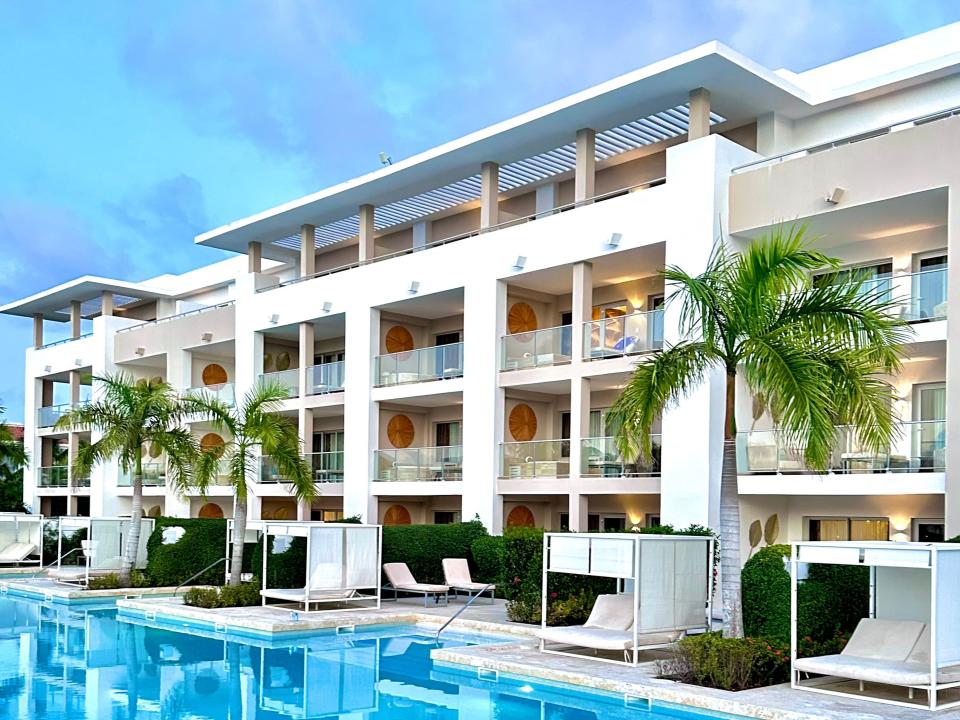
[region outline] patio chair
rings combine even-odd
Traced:
[[[398,599],[398,593],[402,592],[414,594],[422,594],[424,598],[424,608],[428,603],[428,599],[432,597],[439,606],[442,597],[446,605],[448,601],[448,595],[450,588],[446,585],[417,583],[405,562],[384,563],[383,570],[387,580],[387,584],[383,589],[392,589],[394,593],[394,600]]]
[[[467,560],[462,558],[444,558],[442,562],[445,581],[455,596],[461,591],[465,591],[468,596],[472,597],[486,591],[490,592],[490,603],[493,604],[496,586],[492,584],[473,582]]]

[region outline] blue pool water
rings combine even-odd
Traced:
[[[386,626],[344,634],[326,633],[284,642],[227,639],[221,634],[163,628],[118,616],[113,606],[56,607],[18,598],[0,597],[0,719],[45,718],[56,720],[277,720],[319,718],[345,718],[377,720],[589,720],[691,718],[711,717],[671,707],[649,710],[623,697],[505,677],[478,677],[477,671],[432,664],[429,651],[437,646],[432,635],[411,626]],[[445,634],[441,644],[447,646],[484,642],[482,637]]]

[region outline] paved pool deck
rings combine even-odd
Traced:
[[[536,639],[537,626],[508,622],[503,600],[492,603],[475,604],[450,625],[451,630],[496,635],[495,643],[479,646],[444,648],[431,651],[440,671],[447,666],[458,672],[475,668],[478,677],[489,679],[491,671],[574,685],[714,711],[767,720],[851,720],[913,720],[928,719],[960,720],[960,709],[932,713],[923,708],[909,708],[794,690],[786,684],[736,693],[688,685],[657,677],[657,660],[669,657],[666,651],[643,652],[640,666],[634,667],[598,662],[590,658],[540,654]],[[186,607],[170,597],[117,600],[121,613],[150,620],[207,625],[219,632],[256,633],[275,637],[351,625],[412,624],[433,630],[464,605],[424,606],[419,598],[382,603],[382,608],[299,615],[299,621],[293,620],[288,609],[265,607],[233,608],[210,610]]]
[[[170,587],[157,587],[104,590],[88,590],[75,585],[60,583],[44,577],[25,577],[21,578],[0,578],[0,594],[5,594],[66,604],[81,603],[104,602],[122,598],[171,596],[176,588]]]

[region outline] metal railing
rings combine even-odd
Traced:
[[[458,481],[462,480],[462,467],[463,449],[461,445],[447,446],[374,450],[375,472],[374,480],[378,482],[415,482]]]
[[[859,293],[874,298],[879,302],[892,303],[901,318],[912,323],[946,319],[947,313],[947,267],[940,267],[911,273],[883,274],[860,281]],[[856,273],[857,269],[853,268],[851,272]]]
[[[43,466],[38,468],[38,480],[37,485],[41,488],[64,488],[68,487],[69,473],[69,469],[68,465],[55,465],[53,466]]]
[[[85,477],[83,478],[71,478],[70,483],[72,487],[77,488],[90,488],[91,484],[91,480],[90,477]]]
[[[225,563],[228,559],[225,557],[219,558],[201,570],[195,573],[177,586],[175,588],[172,594],[173,597],[176,597],[178,591],[189,584],[193,580],[201,576],[221,563]]]
[[[165,486],[166,480],[166,467],[165,463],[157,462],[150,462],[141,464],[142,474],[142,487],[160,487]],[[117,487],[133,487],[133,472],[121,472],[118,478]]]
[[[291,368],[291,369],[266,373],[258,374],[258,383],[263,384],[280,384],[287,388],[289,397],[293,398],[299,396],[299,368]]]
[[[663,349],[663,309],[656,310],[637,312],[626,315],[587,321],[583,327],[583,359],[601,359],[636,354],[647,353]]]
[[[233,382],[228,382],[212,385],[193,387],[188,389],[183,393],[204,396],[211,399],[217,400],[231,407],[235,404],[236,399],[235,386]]]
[[[145,321],[116,330],[117,334],[152,325],[156,325],[185,317],[204,313],[213,310],[225,308],[234,305],[235,300],[230,300],[225,302],[186,311],[163,317]]]
[[[927,114],[903,121],[879,127],[844,137],[830,142],[817,144],[750,162],[733,168],[731,172],[735,174],[765,166],[772,165],[796,158],[803,157],[865,140],[883,136],[897,131],[939,120],[944,119],[960,114],[960,107],[954,107],[946,110]]]
[[[345,368],[344,361],[335,361],[337,362],[324,363],[307,367],[307,395],[313,395],[324,394],[343,391]]]
[[[572,325],[554,327],[507,335],[501,337],[501,370],[512,370],[565,364],[571,362],[573,353],[572,338]]]
[[[91,337],[93,336],[93,332],[87,332],[75,337],[69,337],[43,344],[37,349],[44,349],[56,346],[61,345]]]
[[[305,454],[301,456],[306,460],[312,471],[315,483],[336,483],[343,482],[344,476],[344,452],[340,450]],[[270,457],[265,455],[260,457],[260,464],[259,483],[264,484],[278,484],[290,482],[281,473]]]
[[[437,631],[435,638],[435,642],[439,642],[440,634],[451,624],[468,608],[472,605],[474,601],[484,593],[495,587],[495,583],[488,583],[475,594],[470,596],[466,603],[460,608],[448,619],[443,624]],[[493,596],[491,593],[491,604],[493,601]]]
[[[86,400],[75,403],[66,403],[50,406],[41,407],[37,409],[37,422],[38,428],[45,428],[54,427],[61,417],[65,415],[73,409],[88,404]]]
[[[569,440],[556,439],[524,442],[505,442],[501,444],[501,468],[500,477],[506,479],[524,479],[568,477],[570,472],[569,451]]]
[[[463,377],[463,342],[422,348],[402,352],[380,355],[375,358],[375,385],[379,387]]]
[[[324,270],[302,277],[295,278],[257,289],[255,293],[261,293],[370,264],[456,242],[490,232],[526,223],[581,207],[628,194],[635,191],[665,184],[667,180],[665,176],[619,189],[595,195],[589,198],[516,218],[483,228],[457,234],[433,241],[417,248],[409,248]]]
[[[626,461],[618,449],[614,437],[601,437],[585,438],[581,440],[581,464],[580,475],[586,477],[614,477],[659,476],[661,472],[661,434],[651,434],[652,457],[646,460],[636,459],[632,461]]]
[[[915,421],[898,423],[896,434],[888,447],[880,452],[870,451],[860,441],[856,428],[849,426],[838,426],[827,472],[833,474],[872,473],[939,472],[945,471],[946,455],[946,421]],[[791,443],[774,430],[738,432],[737,441],[738,471],[745,474],[780,474],[784,473],[807,474],[815,472],[806,465],[803,446]]]

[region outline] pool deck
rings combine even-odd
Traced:
[[[5,578],[0,581],[0,594],[4,594],[65,604],[100,602],[124,598],[156,596],[170,596],[174,592],[174,587],[157,587],[104,590],[87,590],[75,585],[59,583],[47,578],[32,578]]]
[[[505,603],[499,600],[492,604],[475,604],[450,625],[451,630],[500,636],[490,645],[434,649],[431,653],[441,671],[446,666],[458,673],[470,668],[501,673],[570,684],[685,706],[767,720],[913,720],[937,718],[960,720],[960,710],[930,712],[922,708],[909,708],[793,690],[787,685],[733,692],[693,686],[657,678],[656,660],[667,656],[662,650],[642,653],[640,666],[634,667],[598,662],[589,658],[540,654],[535,639],[538,626],[513,623],[506,620]],[[381,624],[408,624],[435,629],[464,604],[425,607],[419,598],[383,603],[381,608],[299,615],[299,621],[294,621],[288,609],[265,607],[230,608],[211,610],[186,607],[170,597],[117,600],[121,614],[158,621],[205,626],[223,633],[254,634],[279,639],[320,629]]]

